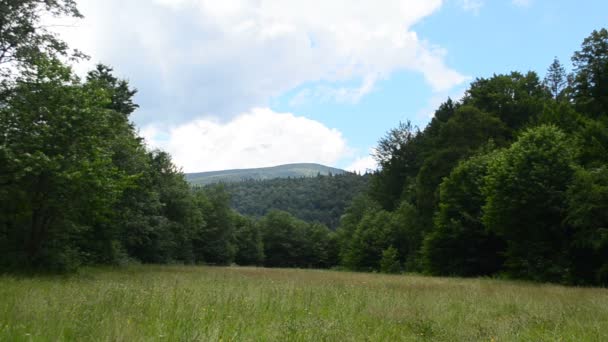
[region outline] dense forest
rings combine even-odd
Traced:
[[[359,175],[352,173],[343,173],[345,174],[312,177],[290,178],[280,178],[269,180],[251,180],[240,182],[225,183],[225,188],[231,198],[231,207],[241,214],[256,218],[262,217],[273,210],[280,210],[285,211],[302,220],[309,222],[319,222],[332,229],[336,229],[340,223],[340,219],[346,208],[355,196],[364,192],[368,186],[370,175]]]
[[[0,270],[67,271],[83,265],[141,263],[189,263],[259,265],[274,267],[342,267],[357,271],[420,272],[434,275],[465,276],[487,275],[582,285],[608,285],[608,30],[592,31],[572,57],[573,69],[569,74],[556,58],[543,79],[535,72],[502,74],[474,80],[461,100],[443,102],[426,128],[420,129],[407,122],[398,125],[381,138],[374,153],[381,169],[365,179],[368,189],[354,175],[304,180],[282,180],[192,188],[166,152],[148,149],[129,117],[139,107],[133,101],[136,91],[127,81],[114,77],[112,68],[100,64],[81,79],[70,66],[87,56],[72,50],[39,22],[44,16],[81,17],[73,0],[0,1],[0,189]],[[253,206],[244,185],[266,197]],[[314,208],[339,208],[327,216],[308,211]],[[292,210],[305,221],[272,207]],[[341,219],[335,233],[322,223],[334,227],[339,214]],[[239,213],[231,208],[231,194],[236,202]],[[357,193],[343,214],[338,212]]]
[[[354,270],[381,270],[391,264],[397,270],[423,272],[435,275],[471,276],[490,275],[573,284],[608,284],[608,30],[602,29],[591,33],[572,57],[573,71],[569,74],[556,58],[549,67],[543,81],[536,72],[502,74],[474,80],[460,101],[448,100],[439,107],[429,125],[421,131],[409,123],[401,124],[380,140],[375,155],[382,169],[372,177],[369,193],[355,200],[342,219],[339,234],[341,263]]]

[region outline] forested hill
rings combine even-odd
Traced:
[[[346,171],[339,169],[318,164],[310,163],[300,163],[296,164],[289,164],[263,168],[241,169],[227,170],[206,172],[194,173],[187,173],[186,178],[191,184],[200,185],[223,182],[238,182],[246,180],[265,180],[277,178],[286,178],[290,177],[294,178],[309,177],[313,177],[319,175],[327,175],[331,174],[335,175],[345,173]]]
[[[231,198],[231,206],[242,215],[260,217],[275,209],[286,211],[298,218],[308,222],[320,222],[333,229],[337,228],[340,218],[344,212],[345,208],[355,196],[365,191],[369,182],[370,175],[361,176],[351,173],[344,173],[340,175],[300,178],[277,178],[269,180],[250,180],[241,182],[227,183],[225,187]]]

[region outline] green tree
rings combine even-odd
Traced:
[[[434,230],[426,237],[423,248],[424,268],[426,272],[437,275],[475,276],[492,274],[498,272],[502,267],[503,262],[504,242],[493,233],[486,230],[482,220],[482,208],[485,203],[485,196],[481,193],[486,175],[488,163],[499,152],[491,152],[475,156],[460,163],[441,184],[439,209],[435,218]]]
[[[569,282],[577,284],[595,284],[608,285],[608,165],[599,168],[589,169],[578,168],[573,181],[567,192],[568,213],[565,221],[573,228],[573,234],[570,244],[571,262]]]
[[[70,268],[80,262],[82,254],[75,242],[78,236],[100,222],[107,221],[112,214],[111,208],[130,181],[112,165],[112,156],[108,142],[103,138],[112,134],[111,114],[105,107],[110,100],[99,88],[81,84],[68,68],[55,60],[40,58],[34,70],[19,77],[16,84],[0,109],[0,131],[5,132],[0,138],[0,174],[4,197],[2,201],[3,215],[7,231],[11,231],[15,262],[38,267]]]
[[[304,249],[303,253],[304,265],[308,267],[319,268],[328,268],[337,264],[337,261],[332,250],[336,248],[333,237],[334,233],[325,226],[318,223],[309,223],[304,228]]]
[[[519,129],[526,125],[537,115],[542,111],[543,105],[550,96],[549,92],[542,84],[538,76],[535,72],[529,72],[524,75],[518,72],[513,72],[507,75],[495,75],[488,79],[481,78],[474,81],[471,85],[463,99],[463,104],[473,106],[486,113],[497,116],[506,126],[513,130]]]
[[[416,187],[416,202],[418,209],[426,220],[429,228],[432,224],[432,217],[437,208],[439,197],[439,185],[444,177],[448,176],[451,170],[457,165],[458,161],[469,156],[491,139],[499,145],[504,145],[508,138],[508,129],[498,118],[485,113],[474,107],[466,105],[458,108],[450,119],[442,125],[435,140],[435,147],[428,153],[418,172]]]
[[[129,116],[138,106],[132,102],[136,91],[130,88],[128,82],[118,79],[112,75],[112,69],[103,65],[98,65],[95,70],[88,73],[86,79],[87,86],[97,89],[110,99],[105,106],[108,112],[113,130],[107,135],[102,137],[109,145],[113,165],[121,172],[131,179],[132,183],[122,194],[121,199],[114,205],[113,219],[97,224],[83,236],[81,248],[87,251],[87,262],[94,263],[110,263],[114,264],[126,261],[124,239],[125,235],[138,239],[135,235],[134,231],[146,231],[151,227],[162,226],[166,220],[146,218],[145,215],[160,216],[162,207],[161,198],[155,193],[152,176],[152,157],[147,151],[142,139],[138,136],[134,126],[129,120]],[[151,261],[160,262],[165,259],[157,259],[163,254],[150,251],[145,259]]]
[[[585,38],[580,51],[575,52],[572,58],[574,66],[573,91],[574,99],[577,109],[581,112],[593,118],[605,117],[608,113],[608,79],[608,31],[604,28],[598,31],[594,30],[589,37]]]
[[[554,100],[558,101],[562,99],[564,94],[563,93],[566,88],[568,84],[568,77],[565,69],[556,56],[552,63],[549,67],[546,75],[543,81],[543,83],[549,90]]]
[[[265,256],[264,265],[270,267],[288,267],[307,266],[303,260],[304,250],[305,245],[304,238],[304,231],[306,223],[296,219],[288,213],[274,210],[270,212],[263,218],[259,222],[263,237],[264,254]]]
[[[395,224],[391,213],[384,210],[374,211],[370,211],[366,212],[361,221],[358,223],[357,228],[353,235],[348,249],[343,258],[342,263],[350,269],[362,271],[376,271],[380,269],[380,262],[382,258],[382,252],[394,242]]]
[[[201,213],[197,212],[198,208],[189,187],[182,174],[175,166],[166,152],[152,151],[147,154],[147,160],[143,174],[138,175],[136,186],[126,191],[126,195],[120,200],[121,207],[115,209],[117,216],[115,224],[121,227],[124,244],[130,256],[143,262],[150,263],[162,263],[179,261],[186,262],[195,262],[192,243],[197,231],[205,223]]]
[[[380,271],[383,273],[396,274],[401,272],[401,266],[399,260],[398,253],[397,249],[391,246],[382,252],[382,258],[380,262]]]
[[[236,247],[235,262],[239,265],[262,265],[264,260],[264,249],[261,231],[259,226],[249,218],[234,213],[233,219],[235,223],[235,239]]]
[[[386,210],[394,210],[401,202],[404,191],[407,187],[408,183],[414,183],[418,168],[420,167],[420,158],[418,146],[418,142],[419,130],[409,122],[405,123],[400,123],[398,127],[390,130],[379,142],[375,150],[374,157],[382,170],[375,174],[371,181],[370,188],[370,196]]]
[[[0,5],[0,54],[0,77],[5,81],[9,78],[17,76],[20,70],[25,69],[35,68],[40,58],[49,58],[53,59],[60,56],[67,56],[69,51],[67,44],[59,39],[57,35],[47,29],[41,22],[44,16],[82,18],[74,0],[1,0]]]
[[[197,206],[201,212],[205,222],[198,230],[197,234],[193,240],[194,248],[197,261],[217,265],[226,265],[232,263],[236,254],[235,233],[233,214],[229,204],[230,200],[229,196],[222,184],[217,186],[199,190],[195,192]]]
[[[514,276],[546,281],[562,281],[568,265],[567,247],[568,235],[563,223],[566,213],[565,190],[572,179],[574,156],[572,143],[564,133],[554,126],[540,126],[522,133],[520,137],[511,147],[490,160],[483,190],[487,200],[484,210],[483,222],[488,229],[506,240],[507,245],[505,267]]]
[[[338,239],[339,257],[340,260],[343,264],[352,247],[353,237],[357,229],[359,223],[368,212],[380,210],[380,205],[375,202],[366,194],[360,194],[359,196],[355,197],[341,218],[339,227],[336,231],[337,241]]]
[[[574,134],[578,146],[577,157],[579,163],[584,166],[592,168],[608,164],[608,117],[595,120],[588,118],[582,118],[578,127]]]

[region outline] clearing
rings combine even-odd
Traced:
[[[122,268],[90,268],[70,276],[28,277],[0,276],[0,341],[88,340],[101,341],[338,341],[424,341],[608,341],[608,289],[580,288],[485,279],[457,279],[414,276],[399,276],[312,270],[250,268],[242,267],[148,266],[130,266]]]

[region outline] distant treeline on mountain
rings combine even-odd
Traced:
[[[250,180],[266,180],[278,178],[289,178],[314,177],[318,175],[336,175],[345,173],[347,171],[340,169],[312,163],[298,163],[296,164],[288,164],[270,167],[261,168],[239,169],[192,173],[188,173],[185,175],[188,182],[195,185],[203,185],[215,183],[221,183],[238,182]]]
[[[273,209],[285,211],[302,220],[309,222],[319,222],[333,229],[338,227],[341,216],[354,197],[366,191],[371,175],[359,175],[352,173],[345,173],[337,175],[293,178],[277,178],[269,180],[249,180],[241,182],[228,183],[224,185],[231,198],[231,207],[241,214],[258,218],[264,216]]]

